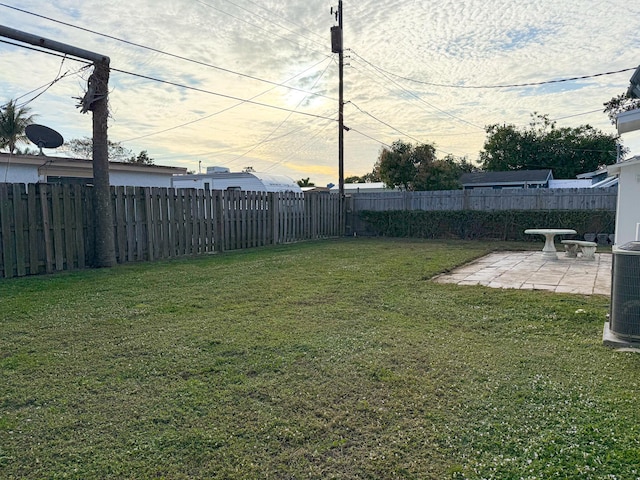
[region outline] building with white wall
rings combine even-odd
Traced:
[[[640,202],[640,156],[636,156],[628,160],[608,166],[608,173],[611,175],[618,175],[618,192],[616,218],[615,239],[615,245],[621,245],[633,241],[640,240],[640,209],[637,207]]]
[[[93,180],[93,160],[35,155],[11,155],[7,153],[0,153],[0,183],[55,183],[78,184],[91,184]],[[119,162],[109,162],[109,170],[110,184],[116,186],[162,187],[171,188],[173,175],[185,174],[187,168]]]
[[[298,184],[291,178],[283,175],[278,175],[255,172],[230,172],[229,169],[221,167],[207,167],[207,173],[179,175],[173,177],[172,182],[174,188],[191,188],[209,190],[234,190],[264,192],[293,192],[300,193],[302,191]]]

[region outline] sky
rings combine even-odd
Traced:
[[[257,172],[286,175],[295,180],[308,178],[317,185],[338,184],[338,55],[331,52],[330,28],[336,24],[337,0],[133,0],[59,0],[55,2],[0,0],[0,24],[110,57],[109,138],[136,153],[146,150],[155,163],[205,172],[207,166],[225,166],[236,172],[250,166]],[[396,141],[435,144],[439,158],[449,154],[476,162],[486,138],[485,126],[496,124],[528,125],[534,112],[548,115],[560,128],[589,124],[609,134],[617,132],[603,111],[603,103],[626,90],[640,60],[640,3],[623,0],[343,0],[344,71],[345,177],[371,172],[381,150]],[[91,136],[91,114],[82,114],[74,97],[83,96],[91,70],[84,63],[28,48],[24,44],[0,37],[0,57],[0,104],[14,98],[31,109],[37,123],[56,129],[67,140]],[[640,131],[621,136],[631,155],[640,154]],[[44,152],[55,157],[69,154],[64,147]]]

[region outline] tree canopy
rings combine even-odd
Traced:
[[[345,183],[353,184],[354,183],[369,183],[380,182],[382,181],[378,173],[374,167],[373,171],[360,176],[355,175],[344,178]]]
[[[380,153],[374,170],[386,185],[392,187],[399,187],[406,190],[418,191],[433,190],[447,190],[460,188],[459,178],[462,173],[473,170],[472,164],[464,159],[457,161],[450,154],[443,159],[437,159],[434,145],[427,143],[414,145],[398,140],[393,143],[390,149],[385,147]]]
[[[143,150],[136,156],[131,150],[124,147],[118,142],[108,141],[108,157],[109,161],[150,165],[154,164],[154,159],[149,157],[147,150]],[[73,155],[86,159],[92,158],[93,154],[93,140],[87,136],[80,139],[71,139],[63,145]]]
[[[480,153],[480,159],[483,169],[489,171],[551,169],[555,178],[574,178],[579,174],[597,170],[602,167],[616,162],[619,148],[621,157],[626,153],[617,135],[607,134],[589,125],[559,128],[545,115],[532,114],[533,119],[528,127],[520,128],[513,125],[491,125],[486,127],[487,135],[483,149]]]
[[[303,187],[314,187],[316,183],[310,182],[310,177],[306,177],[308,178],[303,178],[297,181],[298,186]]]
[[[129,163],[134,163],[146,165],[153,165],[154,161],[154,159],[150,158],[146,150],[142,150],[137,156],[133,156],[133,155],[126,161]]]
[[[13,153],[18,143],[27,143],[28,140],[25,134],[25,128],[33,122],[34,115],[30,115],[30,108],[26,107],[18,107],[15,101],[11,100],[0,108],[0,148],[8,148],[9,152]]]
[[[616,118],[618,114],[627,111],[638,109],[640,109],[640,99],[629,97],[628,93],[624,93],[614,97],[604,104],[605,108],[604,111],[608,116],[612,124],[616,125]]]

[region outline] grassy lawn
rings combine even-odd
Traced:
[[[557,478],[630,479],[640,477],[640,355],[614,351],[602,346],[602,330],[609,298],[435,284],[430,277],[501,246],[497,243],[367,239],[345,239],[207,256],[202,258],[0,281],[0,477],[25,479],[58,478],[96,479],[195,478],[246,479],[432,479],[453,478],[540,479]]]

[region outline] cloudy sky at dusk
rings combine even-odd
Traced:
[[[56,2],[0,0],[0,24],[111,57],[109,138],[136,152],[146,150],[158,165],[182,166],[194,171],[218,164],[238,171],[250,165],[258,171],[288,175],[295,180],[308,177],[318,184],[337,183],[337,142],[338,80],[337,54],[332,54],[329,31],[336,21],[329,11],[338,1],[296,0],[276,1],[256,0],[61,0]],[[345,92],[345,175],[361,175],[371,171],[381,148],[397,140],[435,143],[439,156],[450,154],[476,160],[485,140],[485,125],[501,123],[527,126],[532,112],[547,114],[562,127],[588,123],[610,134],[616,131],[602,111],[602,103],[627,89],[634,68],[640,64],[640,3],[623,0],[404,0],[344,0]],[[77,109],[75,97],[82,96],[90,71],[80,62],[0,42],[0,103],[17,98],[19,103],[27,102],[40,123],[58,130],[67,139],[91,136],[91,118]],[[640,154],[640,131],[622,136],[632,154]],[[550,82],[575,77],[586,78],[563,82]],[[64,155],[62,148],[48,155]],[[63,75],[44,92],[42,88]]]

